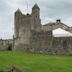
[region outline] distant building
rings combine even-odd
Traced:
[[[0,39],[0,45],[4,45],[13,44],[13,40],[11,39]]]
[[[70,27],[66,29],[68,31],[72,33],[72,27]]]
[[[59,28],[65,29],[69,29],[69,26],[65,25],[67,24],[62,23],[60,19],[57,19],[56,22],[51,22],[44,25],[43,26],[43,30],[45,31],[49,31]]]
[[[3,41],[4,40],[0,39],[0,45],[3,45]]]

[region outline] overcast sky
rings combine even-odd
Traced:
[[[61,19],[63,23],[64,23],[69,26],[72,26],[72,0],[0,0],[0,38],[4,38],[4,39],[8,38],[12,38],[14,30],[14,13],[19,7],[21,11],[26,14],[27,12],[30,13],[31,13],[31,9],[36,2],[39,6],[41,10],[41,14],[40,15],[42,20],[42,24],[44,24],[50,22],[55,22],[56,19]],[[27,7],[28,4],[28,9]]]

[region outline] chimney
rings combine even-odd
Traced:
[[[62,20],[58,19],[57,18],[56,23],[61,23],[61,21]]]

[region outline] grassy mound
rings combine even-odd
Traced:
[[[40,54],[36,54],[24,52],[0,52],[0,70],[6,70],[10,68],[11,66],[15,66],[20,69],[26,72],[72,72],[72,57],[70,56],[56,56],[48,55]]]

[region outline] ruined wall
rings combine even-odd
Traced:
[[[60,27],[68,27],[63,25],[65,24],[61,24],[58,20],[58,24],[56,23],[55,22],[56,26],[55,25],[51,26],[52,25],[48,26],[45,26],[45,30],[42,30],[43,26],[41,25],[40,14],[40,9],[36,3],[32,9],[32,13],[30,14],[25,14],[27,15],[22,14],[20,10],[18,9],[15,13],[15,31],[14,40],[15,38],[14,42],[14,46],[13,50],[17,50],[21,51],[19,50],[24,51],[22,50],[28,51],[41,53],[54,54],[71,54],[72,52],[72,37],[60,37],[62,38],[56,37],[58,38],[53,37],[51,29],[52,30],[53,28]],[[49,30],[51,31],[48,31]]]
[[[15,33],[14,38],[15,36],[14,45],[14,50],[20,50],[30,48],[30,40],[31,34],[31,30],[35,30],[40,32],[41,30],[41,25],[40,14],[40,10],[37,4],[35,4],[32,9],[32,13],[30,14],[27,13],[26,15],[21,13],[22,12],[18,9],[15,13]],[[21,47],[21,48],[20,49],[20,47]]]
[[[55,37],[57,38],[53,38],[53,42],[52,44],[53,48],[52,46],[52,52],[56,54],[72,54],[72,37]]]
[[[38,32],[32,31],[32,35],[30,39],[30,44],[31,42],[29,51],[40,53],[54,54],[72,54],[72,37],[54,37],[52,36],[52,32]]]
[[[31,31],[32,35],[30,39],[30,43],[31,47],[30,45],[30,51],[34,52],[38,52],[42,53],[46,51],[46,49],[47,49],[51,48],[52,44],[51,46],[52,41],[51,43],[52,39],[51,41],[52,37],[52,32],[51,31],[49,32],[45,32],[41,31],[41,32],[32,31],[32,33]]]
[[[15,12],[14,17],[14,38],[18,38],[19,36],[19,29],[21,24],[22,14],[20,10],[19,9]]]
[[[46,32],[40,31],[42,32],[38,32],[34,30],[31,31],[31,37],[30,35],[29,42],[31,43],[27,44],[24,44],[23,41],[20,45],[20,42],[17,46],[17,49],[15,50],[20,50],[23,51],[21,50],[28,51],[39,53],[53,54],[72,54],[72,37],[54,37],[52,36],[52,32],[50,31]],[[20,41],[20,40],[19,39],[19,41]]]

